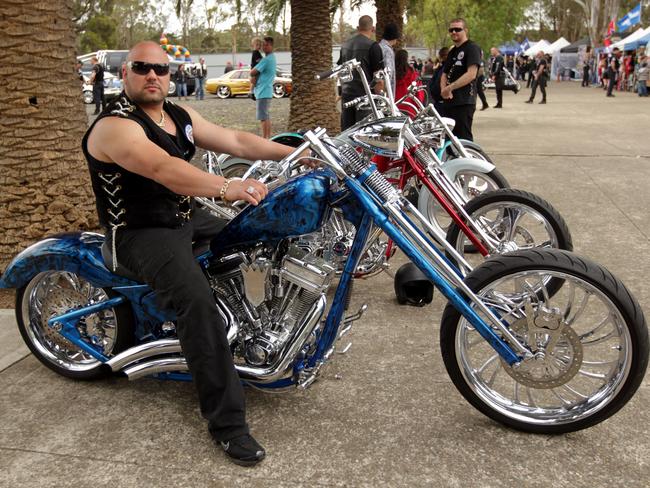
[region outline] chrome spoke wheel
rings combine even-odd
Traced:
[[[76,308],[108,300],[108,294],[101,288],[97,288],[76,274],[62,271],[52,271],[42,273],[33,278],[23,293],[20,308],[21,317],[19,321],[24,325],[24,332],[35,353],[42,359],[59,368],[72,372],[83,372],[96,368],[100,362],[74,345],[57,332],[47,325],[48,320]],[[105,355],[110,355],[114,348],[117,336],[117,320],[115,310],[110,308],[81,318],[77,324],[77,330],[82,338],[100,350]]]
[[[458,366],[465,381],[474,394],[496,412],[513,420],[538,425],[555,425],[577,422],[593,415],[610,403],[624,385],[629,374],[632,355],[632,346],[630,332],[620,311],[607,295],[584,279],[563,272],[535,270],[515,273],[490,283],[477,294],[498,310],[516,337],[530,348],[535,358],[524,361],[517,367],[513,367],[501,360],[494,350],[463,317],[460,321],[455,335],[455,353]],[[550,297],[545,284],[551,282],[562,284]]]

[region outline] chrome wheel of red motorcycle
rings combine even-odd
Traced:
[[[49,326],[47,322],[50,318],[83,306],[104,301],[111,298],[106,290],[94,286],[74,273],[63,271],[51,271],[38,274],[24,287],[18,290],[16,300],[16,317],[21,335],[33,354],[47,367],[64,376],[79,379],[93,379],[105,374],[102,363],[73,344]],[[133,320],[128,305],[122,305],[97,312],[81,318],[78,323],[77,329],[82,338],[102,351],[105,356],[113,355],[132,345],[134,339],[133,330]]]

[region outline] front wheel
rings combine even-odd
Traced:
[[[459,171],[455,176],[454,183],[468,201],[469,201],[486,192],[504,188],[509,188],[509,184],[505,177],[496,169],[486,173],[475,170],[468,169]],[[439,203],[433,195],[426,187],[422,186],[418,202],[418,208],[420,211],[434,227],[438,229],[444,234],[448,232],[452,220],[450,216]]]
[[[638,303],[620,281],[602,266],[568,252],[553,250],[527,250],[492,258],[474,270],[466,279],[467,285],[498,314],[519,341],[529,348],[534,357],[515,366],[507,364],[456,309],[448,305],[443,314],[440,337],[442,355],[447,371],[456,387],[469,403],[493,420],[526,432],[552,434],[571,432],[592,426],[612,416],[629,401],[641,383],[648,364],[648,332],[643,314]],[[543,285],[552,281],[561,284],[552,295]]]
[[[59,374],[70,378],[88,380],[103,376],[106,372],[102,363],[73,344],[64,337],[48,326],[47,322],[50,318],[83,306],[104,301],[112,297],[112,292],[95,286],[74,273],[62,271],[49,271],[38,274],[25,286],[18,290],[16,298],[16,316],[19,330],[23,339],[35,357],[46,366]],[[106,356],[114,355],[133,345],[134,337],[133,317],[127,304],[122,304],[116,307],[107,309],[82,317],[77,324],[77,329],[82,338],[100,350]]]
[[[281,83],[275,83],[273,86],[273,97],[276,98],[283,98],[286,94],[286,90],[283,84]]]
[[[229,87],[225,86],[219,86],[217,89],[216,93],[218,98],[225,99],[231,97],[231,91]]]
[[[492,254],[500,254],[517,250],[537,248],[553,248],[571,251],[573,249],[570,231],[565,221],[558,211],[548,202],[532,193],[511,189],[502,189],[484,193],[465,204],[465,209],[470,218],[485,231],[492,241]],[[454,221],[449,227],[446,239],[473,267],[478,265],[485,259],[475,249],[468,237],[462,231]],[[452,256],[448,254],[449,259],[455,262]]]

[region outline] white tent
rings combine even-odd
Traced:
[[[646,28],[647,29],[640,28],[628,36],[621,40],[617,42],[610,45],[608,49],[610,51],[615,48],[623,49],[625,44],[628,44],[650,33],[650,27]]]
[[[550,46],[549,42],[545,40],[541,40],[536,43],[530,46],[524,53],[524,55],[529,56],[534,56],[537,52],[542,51],[546,48]]]
[[[560,38],[551,44],[547,47],[540,50],[543,50],[545,54],[553,54],[561,49],[571,44],[564,37],[560,37]]]

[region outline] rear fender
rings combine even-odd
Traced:
[[[49,271],[69,271],[82,277],[97,287],[110,287],[136,285],[137,283],[126,278],[113,274],[104,264],[101,254],[101,247],[104,241],[104,236],[96,233],[82,232],[58,234],[44,239],[30,246],[18,254],[9,265],[0,279],[0,288],[20,288],[26,285],[33,277],[42,272]]]

